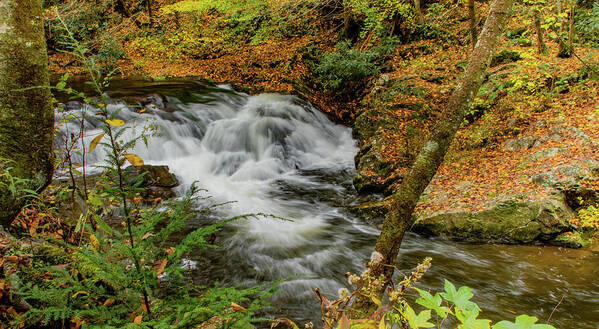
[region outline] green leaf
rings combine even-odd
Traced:
[[[551,325],[545,324],[535,324],[539,319],[533,316],[523,315],[519,315],[515,320],[515,322],[503,321],[496,324],[491,328],[496,329],[555,329],[555,327]]]
[[[479,313],[480,309],[476,303],[468,300],[474,296],[470,288],[466,286],[462,286],[457,291],[453,284],[447,280],[445,280],[445,292],[441,293],[441,296],[446,300],[453,303],[458,308],[465,311],[475,311]]]
[[[441,306],[442,300],[441,296],[437,292],[434,297],[428,292],[424,290],[416,288],[419,293],[421,297],[416,300],[416,303],[425,307],[432,310],[435,310],[436,313],[443,318],[446,317],[448,312],[449,312],[449,308],[445,307],[446,306]]]
[[[431,318],[431,310],[425,310],[416,315],[413,309],[408,305],[403,313],[403,314],[408,321],[409,326],[413,329],[422,328],[430,328],[435,325],[427,321]]]
[[[462,324],[458,325],[457,329],[490,329],[490,325],[491,321],[487,319],[480,319],[470,318],[472,319],[467,319],[467,321]]]
[[[96,215],[95,214],[94,218],[99,228],[109,235],[111,235],[115,232],[114,231],[100,216]]]

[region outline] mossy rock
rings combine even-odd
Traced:
[[[522,58],[520,53],[516,51],[504,50],[502,50],[502,51],[498,53],[493,55],[490,65],[490,67],[493,67],[498,66],[504,64],[512,63],[518,61]]]
[[[390,203],[390,197],[382,200],[376,201],[366,202],[350,208],[350,211],[362,218],[366,220],[367,222],[377,226],[381,225],[387,212],[389,211]]]
[[[395,169],[392,163],[387,160],[380,152],[380,145],[375,141],[373,141],[363,149],[356,157],[356,172],[354,176],[354,186],[359,193],[379,193],[384,191],[390,182],[386,182],[385,178],[391,174]]]
[[[484,210],[472,212],[468,211],[450,212],[429,216],[421,214],[414,223],[412,231],[426,235],[445,236],[453,239],[474,242],[494,242],[524,244],[532,243],[536,241],[549,242],[553,240],[560,234],[570,229],[569,221],[574,215],[573,211],[569,208],[562,195],[535,201],[526,201],[510,200],[495,204]]]

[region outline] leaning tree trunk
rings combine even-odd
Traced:
[[[0,0],[0,159],[0,226],[8,226],[25,202],[23,194],[6,187],[11,184],[5,170],[11,166],[10,175],[28,180],[17,184],[19,189],[40,190],[49,183],[53,170],[52,148],[54,115],[50,96],[47,63],[46,45],[44,35],[41,0]]]
[[[470,106],[485,78],[486,72],[504,26],[513,0],[495,0],[492,5],[488,16],[465,72],[449,100],[444,112],[444,117],[439,119],[430,138],[420,152],[407,176],[403,179],[398,193],[394,195],[390,209],[384,221],[381,233],[378,238],[375,250],[382,256],[382,261],[373,261],[369,262],[368,278],[385,283],[381,286],[373,285],[365,288],[378,297],[382,296],[387,285],[391,280],[395,263],[405,231],[411,221],[413,212],[421,194],[430,182],[441,164],[448,149]],[[370,297],[360,294],[352,306],[351,318],[361,318],[372,314],[376,307]]]

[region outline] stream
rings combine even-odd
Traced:
[[[334,124],[310,104],[292,96],[273,94],[248,95],[236,92],[226,86],[212,86],[195,81],[142,82],[125,80],[113,82],[109,94],[112,100],[108,110],[119,110],[119,117],[135,128],[124,136],[125,141],[145,125],[156,124],[161,135],[149,138],[149,148],[140,143],[134,150],[147,164],[168,165],[181,182],[176,192],[181,195],[195,181],[212,198],[205,202],[222,203],[209,218],[198,218],[196,226],[247,213],[265,213],[287,219],[267,218],[246,219],[233,222],[217,235],[216,242],[221,248],[199,252],[191,257],[194,280],[199,283],[249,286],[286,278],[272,301],[274,307],[266,312],[265,316],[290,318],[300,324],[310,321],[320,328],[319,304],[312,291],[316,286],[330,298],[336,297],[338,289],[347,285],[344,276],[345,272],[360,273],[375,244],[379,230],[347,210],[361,200],[353,188],[354,157],[358,150],[349,128]],[[517,312],[537,316],[544,324],[558,303],[549,323],[559,328],[599,328],[599,254],[590,251],[538,246],[479,245],[463,244],[439,238],[426,238],[407,233],[398,260],[398,267],[407,273],[428,255],[433,258],[432,267],[424,277],[421,286],[436,291],[442,290],[444,278],[458,286],[466,285],[472,288],[483,318],[513,320]],[[90,118],[87,123],[86,146],[99,132],[100,121]],[[99,148],[86,158],[91,173],[104,155]],[[144,111],[126,104],[157,93]],[[70,122],[59,127],[63,133],[77,131],[78,123]],[[57,112],[57,120],[66,115]],[[88,116],[95,110],[88,107]]]

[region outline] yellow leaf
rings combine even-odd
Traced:
[[[233,302],[231,302],[231,305],[234,310],[239,312],[246,313],[247,313],[247,310],[243,307]]]
[[[105,133],[102,133],[94,138],[90,144],[88,153],[89,152],[92,152],[97,146],[103,137],[104,137]]]
[[[124,126],[125,122],[122,120],[118,119],[112,120],[108,120],[108,119],[104,121],[111,126],[117,127],[121,127]]]
[[[144,161],[138,155],[134,154],[125,154],[123,155],[131,165],[136,166],[142,166],[144,165]]]
[[[371,300],[378,306],[381,307],[382,304],[380,299],[377,298],[373,296],[371,296]]]
[[[136,316],[133,322],[137,324],[141,324],[142,322],[142,315],[137,315],[139,316]]]
[[[89,238],[90,242],[91,245],[94,250],[97,251],[100,249],[100,244],[99,240],[94,236],[96,235],[91,234]]]
[[[112,306],[113,304],[114,306],[115,300],[111,298],[109,299],[107,299],[103,304],[103,306],[108,307]]]
[[[88,295],[89,293],[85,291],[77,291],[72,297],[74,298],[78,296],[79,295]]]

